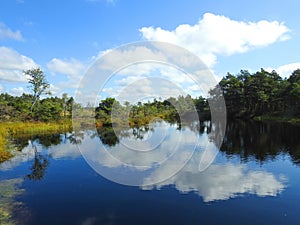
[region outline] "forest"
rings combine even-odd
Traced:
[[[28,134],[39,134],[44,133],[50,134],[69,131],[73,128],[71,119],[74,109],[82,115],[83,121],[86,113],[91,106],[83,106],[75,102],[73,98],[64,93],[61,97],[52,96],[49,90],[49,84],[44,73],[40,68],[23,71],[28,78],[30,95],[24,93],[20,96],[13,96],[7,93],[0,93],[0,162],[4,161],[12,156],[9,150],[9,137]],[[242,69],[237,75],[227,74],[219,83],[225,100],[227,116],[230,120],[238,118],[253,120],[270,120],[296,123],[300,123],[300,69],[295,70],[288,78],[283,78],[275,71],[269,72],[263,69],[254,73]],[[159,118],[173,122],[179,122],[182,117],[188,118],[191,112],[197,111],[199,116],[200,120],[210,120],[210,114],[209,102],[219,98],[221,93],[218,88],[210,90],[209,95],[205,97],[201,96],[194,98],[190,95],[174,97],[170,97],[167,99],[153,99],[153,101],[143,102],[138,102],[136,105],[129,102],[120,103],[114,98],[109,97],[102,100],[94,110],[96,128],[105,127],[111,127],[112,124],[126,124],[132,127],[137,127],[141,125],[146,125],[154,119]]]
[[[239,74],[235,75],[229,73],[219,82],[225,98],[227,113],[228,116],[232,118],[269,118],[278,118],[276,119],[292,118],[297,119],[300,115],[300,69],[295,70],[288,78],[283,79],[276,71],[268,72],[263,69],[252,74],[246,70],[242,70]],[[214,96],[214,90],[211,91],[211,96]]]
[[[300,115],[300,69],[296,70],[287,78],[283,79],[276,71],[268,72],[262,69],[252,74],[246,70],[241,70],[239,74],[235,75],[228,73],[219,83],[225,99],[227,114],[229,118],[269,118],[282,119],[287,118],[297,120]],[[4,122],[11,121],[38,121],[49,122],[71,117],[73,107],[84,109],[84,106],[74,102],[73,97],[69,97],[65,92],[61,97],[54,96],[44,97],[51,94],[48,91],[49,84],[46,79],[45,74],[39,69],[33,69],[24,72],[32,78],[29,81],[31,94],[24,93],[20,96],[13,96],[7,93],[0,93],[0,121]],[[200,96],[194,99],[189,95],[185,96],[171,97],[165,100],[155,99],[151,102],[139,102],[133,106],[130,102],[119,103],[115,98],[110,98],[102,99],[95,111],[95,116],[102,124],[106,125],[110,124],[111,113],[114,105],[114,112],[121,113],[126,111],[129,116],[129,122],[135,124],[143,120],[147,122],[153,117],[170,118],[177,118],[178,114],[182,115],[194,109],[200,114],[200,118],[209,119],[209,100],[219,97],[215,90],[211,90],[207,98]],[[43,94],[44,98],[40,99]]]

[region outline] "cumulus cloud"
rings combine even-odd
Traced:
[[[13,31],[3,23],[1,21],[0,24],[0,39],[12,39],[20,41],[22,41],[25,39],[22,36],[21,32],[19,30],[15,31]]]
[[[104,56],[104,61],[101,61],[99,65],[99,69],[108,70],[114,72],[122,67],[128,67],[122,71],[124,74],[128,74],[130,72],[135,72],[131,70],[129,66],[137,62],[139,63],[144,62],[154,61],[158,62],[161,61],[165,62],[167,59],[163,52],[155,50],[149,46],[138,45],[134,46],[128,45],[130,46],[123,46],[123,49],[108,50],[104,52],[101,52],[99,56]],[[143,65],[139,69],[139,73],[147,72],[149,69],[146,64],[136,64],[139,65]]]
[[[54,93],[58,93],[63,92],[67,88],[77,88],[87,66],[82,62],[76,59],[62,59],[54,58],[48,62],[47,67],[50,72],[54,74],[59,74],[66,75],[67,79],[67,81],[58,83],[54,86],[54,84],[51,88],[52,92]]]
[[[15,96],[19,96],[23,94],[22,93],[26,92],[25,91],[23,87],[15,87],[17,88],[12,88],[10,92],[11,94]]]
[[[163,123],[155,127],[155,133],[150,129],[144,140],[136,140],[130,134],[128,137],[120,139],[122,144],[109,148],[109,154],[102,148],[99,149],[99,140],[92,138],[91,134],[86,133],[81,146],[84,155],[93,168],[105,167],[113,170],[119,168],[121,172],[116,174],[112,173],[115,178],[126,174],[125,170],[129,172],[135,169],[143,173],[144,177],[141,188],[145,190],[154,189],[159,189],[171,185],[179,191],[183,193],[193,192],[202,197],[204,202],[209,202],[219,200],[225,200],[247,194],[253,194],[261,197],[268,196],[275,196],[281,193],[286,187],[286,178],[282,175],[278,177],[271,173],[260,169],[249,169],[246,164],[235,164],[231,163],[217,164],[213,164],[204,171],[199,171],[199,162],[203,153],[200,148],[195,151],[191,160],[189,156],[190,147],[194,144],[197,134],[187,129],[179,140],[178,135],[175,127],[169,127]],[[0,165],[0,171],[10,170],[23,163],[32,160],[35,154],[31,141],[29,141],[28,146],[17,152],[13,158],[5,162]],[[75,146],[68,142],[63,145],[50,146],[45,152],[55,159],[75,158],[80,157],[81,154]],[[190,159],[186,165],[177,173],[174,176],[174,168],[184,164],[186,159]],[[202,136],[200,140],[200,146],[205,146],[208,140],[206,136]],[[44,154],[43,147],[37,144],[37,151]],[[158,181],[163,180],[165,181],[151,185],[153,181]],[[129,150],[133,147],[140,150],[136,151]],[[163,162],[159,167],[153,165]],[[153,147],[155,151],[148,152]],[[158,144],[157,140],[164,140]],[[175,151],[178,147],[181,151]],[[149,167],[153,168],[149,173]],[[105,171],[100,169],[100,173]],[[130,147],[127,149],[123,146]],[[179,142],[180,146],[176,146]],[[124,167],[125,163],[128,167]]]
[[[162,99],[166,99],[170,97],[177,97],[181,95],[185,96],[187,93],[175,83],[168,79],[159,77],[150,77],[148,78],[141,78],[136,80],[120,89],[115,96],[117,100],[121,102],[130,101],[128,102],[136,103],[140,101],[144,101],[146,99],[155,99],[153,98]]]
[[[192,162],[173,177],[162,183],[153,186],[143,187],[145,189],[150,189],[155,188],[159,189],[167,185],[174,185],[176,189],[183,193],[194,192],[203,198],[204,202],[207,202],[219,200],[225,200],[239,196],[243,194],[255,194],[262,197],[267,196],[275,196],[283,191],[285,187],[284,183],[269,172],[263,171],[248,170],[245,165],[235,165],[230,163],[224,164],[218,164],[212,165],[206,170],[200,173],[197,169],[197,162],[196,164]],[[158,174],[160,175],[165,172],[161,170]]]
[[[25,162],[31,161],[35,156],[35,146],[38,153],[45,155],[49,155],[53,158],[58,160],[61,159],[66,159],[70,158],[73,159],[77,158],[81,156],[81,154],[76,145],[72,144],[68,141],[65,143],[61,145],[53,145],[47,148],[47,150],[41,145],[36,142],[33,143],[31,140],[28,140],[28,145],[21,150],[22,151],[15,152],[14,157],[11,158],[11,159],[0,164],[0,171],[4,171],[13,169],[18,166]]]
[[[70,158],[75,159],[81,156],[81,154],[76,145],[73,145],[69,143],[65,143],[67,144],[55,146],[51,146],[48,150],[48,154],[51,155],[52,158],[57,159],[66,159]]]
[[[204,152],[199,149],[204,148],[208,140],[206,136],[202,136],[199,142],[201,148],[197,148],[192,157],[184,167],[179,172],[174,173],[179,165],[184,165],[186,159],[189,159],[189,152],[191,147],[195,142],[195,135],[197,134],[186,129],[179,141],[175,128],[165,127],[164,124],[160,124],[161,127],[155,127],[156,132],[152,133],[151,128],[143,141],[134,139],[130,136],[120,139],[121,144],[109,148],[109,155],[106,150],[100,148],[96,140],[86,137],[83,142],[81,148],[86,149],[83,153],[85,157],[93,168],[103,175],[108,175],[108,179],[113,179],[117,182],[122,180],[121,176],[126,176],[126,179],[135,179],[135,177],[130,178],[132,170],[140,171],[134,175],[138,176],[142,173],[144,177],[141,188],[146,190],[153,189],[160,189],[166,186],[173,186],[179,191],[183,193],[193,192],[202,197],[204,202],[220,200],[225,200],[247,194],[253,194],[261,197],[268,196],[275,196],[281,193],[286,187],[286,179],[282,174],[278,177],[271,173],[260,169],[249,169],[246,164],[235,164],[231,163],[217,164],[213,164],[203,171],[199,171],[199,164]],[[117,173],[111,172],[102,174],[104,172],[103,167],[112,169],[110,171],[118,171]],[[177,153],[174,148],[180,142]],[[148,150],[155,148],[155,151],[148,152]],[[163,137],[162,142],[156,143]],[[132,151],[132,149],[139,149],[139,151]],[[160,183],[156,183],[156,181],[164,181]],[[160,137],[152,136],[154,135],[160,135]],[[166,134],[168,138],[163,138]],[[171,132],[173,134],[168,136]],[[156,167],[157,164],[161,164]]]
[[[87,75],[81,83],[81,96],[77,97],[84,101],[84,97],[89,95],[91,92],[95,93],[101,91],[105,92],[114,98],[124,87],[130,86],[134,82],[149,77],[158,77],[163,76],[169,80],[178,84],[180,82],[193,82],[186,74],[166,64],[168,61],[172,66],[172,60],[176,61],[179,57],[170,56],[170,48],[169,52],[165,49],[157,48],[160,47],[149,43],[138,43],[135,45],[128,45],[114,50],[102,52],[99,55],[100,59],[95,61],[92,67],[88,71]],[[146,94],[152,91],[146,83],[135,87],[135,92],[140,92]],[[165,44],[165,48],[170,47]],[[100,90],[103,84],[104,88]],[[177,54],[180,56],[183,54]]]
[[[168,158],[172,158],[177,163],[171,166],[176,168],[181,165],[179,161],[185,161],[191,155],[197,139],[198,138],[197,134],[187,128],[185,133],[179,133],[175,127],[170,127],[164,122],[162,122],[155,124],[155,132],[152,132],[151,125],[149,130],[145,135],[143,140],[138,140],[131,135],[132,130],[128,129],[126,138],[119,138],[120,144],[110,148],[108,153],[104,146],[99,149],[99,143],[96,143],[91,140],[85,139],[82,146],[87,150],[83,153],[86,159],[95,166],[95,168],[104,166],[110,168],[114,168],[121,167],[123,169],[123,173],[134,170],[143,171],[157,166],[157,164],[164,163]],[[124,166],[128,166],[127,168],[123,168]]]
[[[225,16],[215,15],[211,13],[205,13],[198,23],[193,25],[185,24],[180,25],[173,30],[166,30],[159,27],[142,27],[140,31],[143,37],[147,40],[163,41],[173,43],[186,48],[197,55],[211,68],[216,62],[218,55],[229,55],[246,52],[254,48],[267,46],[279,41],[284,41],[288,39],[289,29],[284,24],[277,21],[269,21],[263,20],[256,22],[246,22],[233,20]]]
[[[28,141],[28,145],[25,147],[20,151],[16,152],[16,154],[11,159],[0,164],[0,171],[3,171],[10,170],[18,166],[24,162],[27,162],[33,159],[35,155],[34,148],[31,141]],[[39,153],[41,152],[41,148],[37,148],[37,150]]]
[[[85,68],[85,65],[81,62],[80,61],[75,59],[65,60],[54,58],[46,65],[51,72],[64,74],[71,77],[76,77],[81,76]]]
[[[178,63],[184,63],[185,66],[196,65],[196,63],[190,63],[188,55],[182,55],[184,52],[175,51],[179,49],[173,49],[168,45],[158,46],[160,50],[154,50],[153,47],[145,45],[144,47],[139,46],[129,47],[125,50],[115,50],[110,52],[109,57],[106,57],[105,61],[97,66],[102,70],[108,70],[107,74],[113,73],[105,84],[105,87],[102,91],[113,97],[118,96],[121,90],[125,88],[127,89],[129,95],[134,96],[142,94],[150,94],[155,93],[156,97],[166,98],[171,96],[176,97],[185,93],[189,86],[193,85],[195,95],[199,95],[202,90],[200,87],[196,88],[195,81],[191,75],[171,64],[173,59]],[[157,78],[159,77],[170,82],[166,87],[170,90],[167,94],[164,86],[166,83],[155,84],[155,88],[149,89],[149,82],[142,83],[147,79]],[[213,76],[211,72],[202,69],[200,73],[195,72],[200,79],[201,76],[202,83],[207,85],[208,81],[212,79]],[[94,72],[94,78],[91,82],[99,85],[101,82],[94,82],[100,75],[97,69]],[[125,65],[125,67],[118,71],[117,65]],[[212,76],[208,79],[207,74],[204,78],[205,73]],[[163,62],[167,62],[170,61],[170,65]],[[176,91],[181,88],[181,92]],[[216,85],[215,81],[212,86]],[[136,82],[136,86],[132,84]],[[175,93],[172,89],[176,89]],[[145,59],[145,62],[140,60]],[[115,69],[118,72],[114,73]],[[169,86],[171,82],[173,85]],[[131,62],[137,62],[132,64]],[[133,94],[134,91],[137,94]],[[171,52],[172,54],[170,59]]]
[[[292,63],[280,66],[279,67],[274,69],[275,68],[267,68],[266,70],[270,72],[273,70],[275,70],[281,77],[286,78],[284,77],[289,77],[295,70],[300,69],[300,62],[295,62],[297,63]]]
[[[10,48],[1,46],[3,47],[0,47],[0,80],[8,81],[13,82],[27,82],[26,78],[23,74],[23,70],[31,69],[38,66],[34,61],[34,60],[28,57],[23,55],[16,51]]]

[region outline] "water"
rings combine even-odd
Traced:
[[[87,130],[76,133],[46,135],[15,139],[14,141],[20,150],[13,159],[0,165],[0,224],[131,224],[280,224],[299,224],[300,200],[300,138],[300,126],[278,123],[255,123],[236,121],[227,123],[227,129],[223,144],[213,164],[204,171],[199,172],[199,163],[207,142],[211,145],[210,138],[213,126],[208,122],[199,124],[193,123],[181,126],[164,122],[156,122],[147,127],[124,130],[117,130],[115,136],[112,129],[102,129],[97,132]],[[181,158],[193,152],[191,159],[173,176],[165,180],[176,166],[172,162],[182,163]],[[129,186],[110,181],[110,177],[122,182],[138,182],[139,186]],[[100,145],[112,155],[114,160],[106,157],[98,150]],[[199,146],[193,147],[194,138],[198,138]],[[163,181],[159,183],[151,183],[159,178]],[[98,170],[104,177],[98,174],[94,169]],[[150,154],[151,148],[156,150]],[[125,150],[125,146],[132,150]]]

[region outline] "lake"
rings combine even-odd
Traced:
[[[0,224],[80,224],[84,225],[99,224],[173,224],[274,224],[299,224],[300,198],[300,126],[283,123],[272,123],[233,121],[228,121],[222,147],[216,147],[210,138],[214,125],[209,122],[193,122],[183,125],[161,121],[156,121],[147,126],[129,129],[103,128],[96,130],[84,130],[71,133],[14,138],[12,141],[19,150],[11,160],[0,164]],[[201,169],[201,161],[208,147],[213,155],[213,161],[207,168]]]

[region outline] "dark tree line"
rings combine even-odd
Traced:
[[[110,125],[113,123],[117,123],[128,122],[132,125],[137,124],[146,124],[155,117],[170,120],[180,120],[180,116],[184,116],[189,114],[189,112],[197,110],[200,114],[204,112],[209,115],[208,101],[201,97],[193,99],[190,95],[185,96],[180,96],[177,98],[171,97],[165,100],[160,100],[154,99],[151,103],[150,101],[142,103],[141,101],[136,104],[132,104],[126,101],[123,105],[118,101],[114,98],[107,98],[103,100],[99,103],[99,106],[95,109],[96,119],[100,120],[105,125]]]
[[[228,73],[219,83],[222,89],[226,104],[227,114],[232,117],[252,117],[266,115],[298,117],[300,116],[300,69],[294,71],[289,78],[285,79],[281,78],[276,71],[268,72],[262,68],[261,70],[252,74],[246,70],[242,70],[239,74],[233,75]],[[210,95],[214,95],[214,90],[212,90]]]
[[[34,103],[34,108],[32,108],[32,101],[34,97],[29,94],[23,94],[20,96],[12,96],[6,93],[2,93],[0,96],[0,121],[28,121],[32,120],[45,121],[53,121],[58,120],[66,116],[66,117],[71,115],[74,101],[72,97],[66,99],[57,97],[51,97],[45,98]]]
[[[142,121],[148,122],[153,117],[158,117],[166,119],[174,118],[179,119],[179,115],[184,115],[195,108],[202,119],[209,119],[210,114],[208,102],[212,102],[223,94],[225,100],[227,115],[232,118],[251,118],[261,116],[272,116],[284,118],[300,118],[300,69],[295,70],[289,77],[284,79],[275,71],[269,72],[263,69],[251,74],[248,70],[241,70],[239,74],[235,75],[228,73],[219,83],[222,91],[216,88],[210,91],[208,99],[200,97],[194,99],[189,95],[176,98],[172,97],[163,101],[155,99],[151,102],[143,103],[140,102],[134,105],[127,102],[122,105],[114,98],[109,98],[102,100],[96,110],[96,118],[101,119],[109,124],[112,111],[118,114],[127,113],[123,118],[128,118],[133,123],[138,123]]]
[[[300,69],[294,71],[289,78],[282,79],[276,71],[269,72],[262,69],[252,74],[246,70],[241,70],[240,74],[234,75],[228,73],[219,83],[225,99],[227,114],[231,117],[246,117],[250,118],[263,115],[296,118],[300,116]],[[30,70],[24,71],[28,81],[31,94],[23,94],[17,97],[4,93],[0,94],[0,121],[17,120],[37,120],[44,121],[57,120],[63,117],[71,116],[73,107],[81,106],[75,103],[73,98],[63,94],[61,98],[57,97],[49,97],[41,99],[41,96],[51,94],[48,90],[49,86],[44,74],[39,68]],[[101,120],[103,124],[111,124],[111,113],[120,114],[116,117],[128,121],[133,124],[146,123],[155,117],[166,119],[178,119],[183,116],[196,109],[202,119],[209,119],[209,101],[219,97],[221,93],[218,89],[210,90],[210,97],[206,99],[202,97],[193,98],[189,95],[185,96],[171,97],[165,100],[159,100],[155,99],[151,102],[139,102],[134,105],[128,102],[122,103],[113,98],[107,98],[101,101],[99,105],[95,110],[97,119]]]

